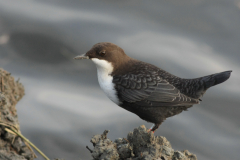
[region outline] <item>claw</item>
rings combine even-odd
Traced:
[[[154,130],[153,132],[151,128],[147,130],[149,131],[147,132],[151,132],[151,130],[154,134]]]

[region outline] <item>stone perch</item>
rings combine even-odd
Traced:
[[[87,148],[91,153],[94,160],[197,160],[196,155],[192,154],[188,150],[180,151],[174,151],[171,146],[170,142],[164,137],[160,136],[154,136],[153,132],[148,132],[143,124],[141,127],[135,128],[133,132],[129,132],[126,138],[118,138],[113,142],[107,138],[108,130],[105,130],[102,135],[95,135],[91,140],[92,145],[93,143],[94,148],[92,151],[87,145]]]
[[[0,159],[3,160],[32,160],[36,157],[30,146],[22,140],[19,136],[9,129],[10,128],[14,128],[15,131],[20,132],[20,130],[17,113],[15,106],[19,100],[23,97],[24,93],[24,89],[23,85],[17,80],[16,82],[14,79],[8,72],[0,68]]]

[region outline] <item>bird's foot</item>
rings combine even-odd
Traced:
[[[155,130],[152,129],[156,126],[155,125],[154,123],[153,125],[148,131],[149,133],[151,130],[154,134]]]
[[[154,133],[159,127],[161,123],[157,123],[159,124],[153,124],[153,125],[148,131],[148,132],[152,131]]]
[[[148,128],[148,132],[152,132],[151,131],[154,133],[156,131],[152,131],[151,127],[149,130]]]

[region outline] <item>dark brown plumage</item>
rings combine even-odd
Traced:
[[[111,72],[107,74],[112,80],[115,92],[119,102],[115,102],[121,107],[136,114],[142,119],[155,124],[151,131],[155,131],[166,118],[176,115],[187,109],[195,104],[199,104],[199,100],[208,88],[223,82],[227,80],[230,76],[231,71],[228,71],[194,79],[183,79],[173,75],[153,65],[133,59],[126,55],[122,49],[115,44],[103,42],[95,45],[85,55],[76,57],[76,59],[83,59],[83,57],[91,59],[97,59],[109,63],[112,68]],[[106,71],[109,67],[105,67]]]

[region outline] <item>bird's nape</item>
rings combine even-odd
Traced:
[[[114,44],[107,42],[103,42],[94,45],[86,54],[73,58],[76,59],[90,59],[97,65],[98,79],[100,86],[108,97],[119,106],[137,115],[142,119],[155,124],[151,129],[152,132],[156,131],[165,119],[181,113],[191,107],[195,104],[199,104],[199,100],[208,88],[221,83],[225,81],[229,78],[232,71],[228,71],[210,75],[208,76],[192,79],[183,79],[173,75],[153,65],[133,59],[125,54],[125,52],[121,48]]]

